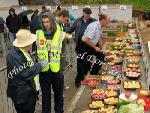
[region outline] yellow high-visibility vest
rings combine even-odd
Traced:
[[[63,26],[60,25],[56,22],[57,29],[60,29],[63,33],[64,31],[64,30]]]
[[[52,40],[50,50],[50,55],[48,54],[47,41],[44,35],[44,32],[42,30],[38,30],[36,34],[37,34],[37,39],[36,43],[37,47],[37,52],[38,60],[42,61],[49,62],[49,65],[45,67],[42,71],[43,72],[45,72],[49,70],[49,69],[53,72],[58,72],[60,69],[60,62],[62,50],[62,43],[65,37],[65,33],[63,32],[59,29],[57,29]]]
[[[37,92],[40,88],[39,79],[39,74],[34,77],[34,80],[36,87]],[[28,62],[33,62],[33,60],[25,53],[23,49],[19,48],[20,50],[21,51]],[[30,63],[30,67],[32,67],[34,64],[35,63]]]

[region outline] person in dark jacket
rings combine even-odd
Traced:
[[[73,24],[70,28],[65,31],[65,32],[69,33],[69,34],[74,32],[75,30],[75,35],[76,49],[76,53],[79,54],[79,50],[80,52],[79,48],[82,38],[86,29],[89,24],[97,20],[95,19],[90,17],[90,16],[92,13],[91,9],[86,7],[86,8],[83,9],[83,16],[75,20]],[[75,86],[78,87],[80,86],[80,83],[82,78],[79,76],[78,76],[80,73],[80,68],[79,70],[80,65],[77,59],[77,76],[75,80]],[[85,72],[82,74],[86,75],[87,73],[87,71],[83,71]],[[88,68],[87,70],[89,70]]]
[[[27,15],[23,16],[21,18],[21,24],[20,28],[22,29],[26,29],[29,30],[30,28],[30,22],[27,16]]]
[[[65,30],[67,31],[64,31],[70,34],[74,32],[75,32],[75,38],[76,46],[76,50],[77,52],[77,48],[79,44],[80,43],[85,30],[89,24],[97,20],[95,19],[90,17],[92,13],[91,9],[86,7],[87,8],[83,8],[83,16],[75,20],[71,27]]]
[[[40,18],[38,14],[39,11],[37,10],[36,9],[31,17],[30,29],[33,34],[36,34],[36,31],[42,28],[42,24],[40,20]]]
[[[40,19],[44,13],[47,12],[51,13],[52,12],[48,9],[47,8],[46,6],[42,6],[42,11],[39,15]]]
[[[4,38],[4,26],[5,22],[1,16],[0,19],[0,52],[3,52],[5,55],[6,50]]]
[[[9,38],[11,45],[13,41],[14,41],[16,33],[17,33],[20,28],[21,24],[21,19],[16,15],[15,10],[16,9],[11,8],[9,11],[9,15],[6,19],[6,26],[8,27],[9,31]]]
[[[32,55],[31,57],[30,52],[32,48],[32,43],[36,41],[36,35],[32,34],[31,33],[29,30],[21,29],[17,32],[16,37],[16,38],[13,43],[14,47],[10,51],[7,56],[7,75],[8,79],[7,96],[11,98],[14,104],[17,113],[34,113],[35,110],[36,100],[38,96],[37,93],[37,80],[35,79],[38,75],[37,74],[42,71],[42,65],[39,63],[35,63],[32,59]]]
[[[37,8],[36,11],[35,9],[31,17],[31,21],[32,21],[34,16],[37,15],[38,15],[39,11]]]
[[[42,28],[42,23],[38,14],[40,12],[36,9],[31,17],[30,29],[31,33],[36,34],[36,31]],[[35,51],[36,46],[35,41],[33,44],[32,51]]]

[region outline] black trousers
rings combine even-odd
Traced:
[[[15,108],[17,112],[18,113],[34,113],[35,110],[36,100],[32,102],[29,102],[21,104],[16,104],[14,103]]]
[[[105,55],[101,52],[94,52],[96,51],[86,52],[87,51],[83,52],[79,51],[77,53],[77,75],[75,81],[75,83],[80,83],[83,79],[84,81],[84,78],[87,74],[89,70],[90,72],[90,74],[93,75],[97,75],[102,66],[102,65],[104,61]],[[96,56],[96,60],[93,65],[92,67],[93,57],[94,56]]]
[[[40,73],[40,82],[42,93],[42,113],[52,113],[51,110],[51,84],[54,92],[54,100],[55,106],[54,104],[55,113],[63,113],[63,94],[64,80],[64,76],[62,74],[58,73],[54,73],[50,71],[46,72],[44,72]]]

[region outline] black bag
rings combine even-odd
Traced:
[[[150,20],[150,12],[145,12],[143,15],[143,19],[146,20]]]

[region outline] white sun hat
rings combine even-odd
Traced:
[[[32,34],[29,30],[21,29],[16,33],[16,38],[13,42],[13,45],[16,47],[25,47],[33,44],[33,42],[35,42],[37,38],[38,37],[34,34]]]

